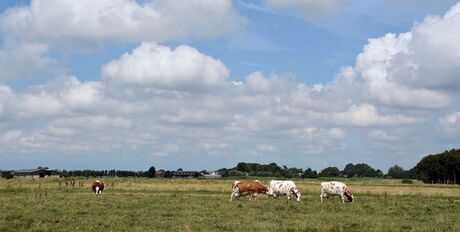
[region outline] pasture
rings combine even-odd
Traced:
[[[302,194],[302,202],[288,201],[284,198],[271,199],[264,195],[250,203],[246,197],[229,203],[232,179],[206,180],[111,178],[101,179],[107,186],[102,196],[96,196],[90,189],[91,183],[95,178],[62,179],[0,179],[0,231],[348,231],[460,231],[460,187],[451,185],[427,185],[417,182],[413,184],[402,184],[400,180],[379,180],[365,179],[343,180],[354,194],[356,202],[352,204],[342,203],[339,198],[331,199],[321,203],[319,197],[319,180],[294,180]],[[268,185],[269,179],[261,179],[262,184]]]

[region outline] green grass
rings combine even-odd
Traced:
[[[0,231],[349,231],[460,231],[460,190],[459,186],[425,185],[418,183],[404,185],[399,181],[380,182],[372,180],[350,181],[349,187],[354,191],[356,202],[352,204],[344,204],[338,198],[320,202],[318,188],[319,180],[295,180],[302,193],[302,199],[300,203],[282,198],[274,199],[263,196],[250,203],[246,197],[229,203],[231,180],[182,180],[117,178],[102,180],[108,185],[104,195],[97,197],[88,189],[92,179],[75,179],[84,183],[82,187],[65,187],[62,179],[32,180],[22,179],[0,180]]]

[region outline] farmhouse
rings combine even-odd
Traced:
[[[172,173],[171,177],[174,178],[192,178],[200,176],[200,174],[196,171],[172,171]]]
[[[53,177],[57,178],[60,177],[60,172],[57,170],[50,170],[47,168],[38,168],[36,169],[25,169],[17,170],[13,172],[14,176],[16,176],[26,178],[38,178]]]

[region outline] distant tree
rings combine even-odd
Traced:
[[[152,178],[156,177],[155,176],[156,170],[154,166],[151,166],[147,172],[147,177]]]
[[[172,176],[172,171],[168,170],[166,172],[165,170],[164,177],[167,178],[171,178]]]
[[[236,170],[241,172],[245,172],[248,173],[252,171],[249,165],[244,162],[239,162],[236,167]]]
[[[342,175],[343,175],[348,178],[350,178],[356,175],[355,167],[352,163],[348,163],[344,168],[343,172],[342,170]]]
[[[178,168],[177,171],[183,171],[183,169],[182,168]]]
[[[14,176],[12,172],[8,171],[2,171],[1,173],[1,177],[5,178],[6,179],[10,179],[14,178]]]
[[[373,168],[367,164],[363,163],[359,163],[355,165],[354,166],[351,162],[345,166],[345,167],[341,174],[348,178],[355,177],[378,177],[382,176],[382,173],[377,171]]]
[[[394,165],[388,169],[388,173],[387,176],[390,178],[402,179],[406,178],[405,174],[405,170],[401,167],[397,165]]]
[[[245,172],[240,171],[236,170],[229,170],[228,173],[229,176],[245,176]]]
[[[302,177],[302,178],[306,178],[313,179],[318,177],[318,175],[316,171],[317,170],[313,170],[310,168],[308,168],[303,172]]]
[[[215,171],[218,172],[222,177],[226,177],[230,176],[228,174],[228,169],[226,168],[222,168]]]
[[[376,176],[374,177],[383,178],[384,174],[383,173],[380,169],[377,169],[376,172]]]
[[[338,168],[336,167],[328,167],[324,169],[318,174],[318,176],[323,177],[336,177],[340,175],[340,172]]]

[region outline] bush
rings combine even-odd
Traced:
[[[413,184],[414,183],[413,180],[407,179],[403,179],[402,182],[404,184]]]
[[[1,178],[2,177],[6,179],[10,179],[14,178],[14,175],[10,172],[4,171],[6,172],[2,172],[1,174]]]
[[[247,173],[235,170],[230,170],[229,172],[228,170],[228,175],[231,176],[245,176],[246,174]]]

